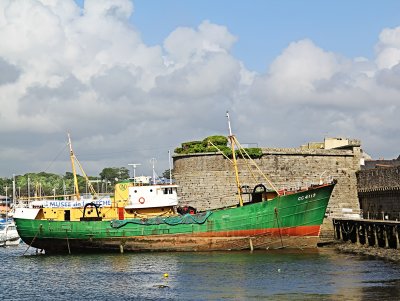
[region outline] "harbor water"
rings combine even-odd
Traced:
[[[400,300],[400,266],[396,263],[348,254],[339,253],[332,248],[321,248],[313,250],[276,250],[233,252],[167,253],[116,253],[94,254],[50,255],[36,254],[34,249],[27,250],[25,243],[17,247],[0,248],[0,257],[2,276],[0,283],[0,300],[192,300]]]

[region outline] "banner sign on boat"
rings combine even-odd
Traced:
[[[54,208],[58,208],[69,207],[69,208],[84,207],[85,204],[90,203],[95,203],[95,204],[100,206],[101,207],[107,207],[111,206],[112,202],[111,203],[111,198],[107,197],[105,198],[93,200],[86,200],[74,201],[60,200],[48,201],[43,205],[46,207]]]

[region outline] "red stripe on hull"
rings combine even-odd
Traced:
[[[239,237],[252,236],[265,235],[278,236],[282,235],[289,236],[319,236],[321,225],[313,225],[311,226],[301,226],[286,228],[273,228],[261,229],[239,230],[226,231],[212,232],[206,232],[193,234],[193,235],[203,237]]]

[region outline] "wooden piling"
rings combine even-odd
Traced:
[[[373,225],[373,231],[374,245],[375,247],[379,247],[378,237],[377,232],[377,226],[375,225]]]
[[[383,226],[382,233],[383,233],[384,243],[384,248],[389,248],[389,243],[388,238],[387,227],[385,226]]]
[[[335,234],[335,239],[346,241],[350,240],[352,242],[358,245],[365,245],[386,248],[393,248],[400,249],[400,221],[394,221],[369,220],[359,219],[333,219],[334,230]]]
[[[359,245],[357,246],[361,245],[360,240],[360,225],[357,223],[354,224],[355,230],[355,241],[356,245]]]

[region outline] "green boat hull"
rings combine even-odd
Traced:
[[[247,204],[241,207],[214,210],[190,216],[163,218],[155,218],[144,220],[136,219],[117,221],[62,221],[14,218],[20,236],[25,243],[33,247],[44,250],[48,253],[65,253],[116,250],[120,252],[129,251],[201,251],[226,250],[262,249],[286,247],[301,248],[316,247],[321,227],[334,183],[291,194],[282,195],[272,200]]]

